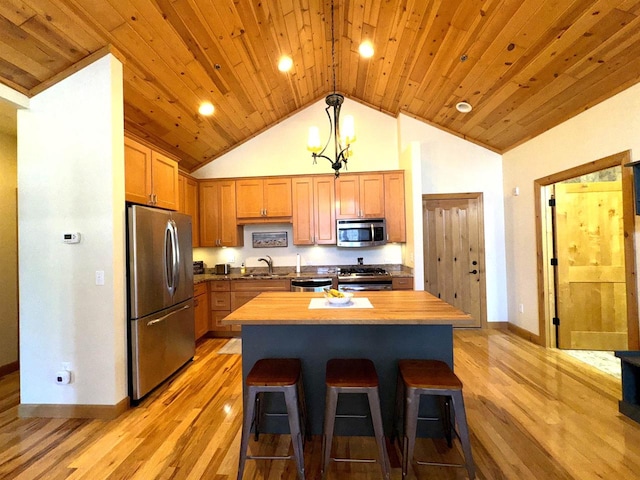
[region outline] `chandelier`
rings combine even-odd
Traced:
[[[331,32],[333,89],[333,93],[326,96],[325,101],[327,105],[325,111],[329,120],[330,131],[328,140],[322,148],[318,127],[313,126],[309,128],[309,134],[307,148],[312,153],[313,163],[316,164],[316,158],[324,158],[330,162],[337,178],[344,163],[345,170],[346,168],[348,159],[352,153],[350,146],[356,140],[353,116],[346,115],[341,126],[340,119],[340,110],[344,100],[344,96],[336,92],[335,36],[334,25],[334,2],[332,0],[331,5]],[[325,153],[332,142],[333,144],[333,159]]]

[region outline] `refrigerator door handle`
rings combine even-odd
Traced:
[[[174,280],[175,282],[174,266],[175,262],[174,257],[174,250],[175,252],[174,243],[175,239],[172,227],[171,220],[169,220],[166,225],[165,229],[164,262],[165,262],[164,271],[166,287],[170,296],[173,297],[175,290]]]
[[[150,321],[145,325],[150,326],[151,326],[161,322],[180,311],[189,309],[191,305],[185,305],[185,306],[178,310],[172,311],[172,312],[161,317]]]
[[[172,264],[173,272],[173,283],[174,293],[178,288],[179,284],[181,267],[180,258],[180,251],[178,231],[176,222],[171,218],[170,222],[172,226],[173,242],[173,260]]]

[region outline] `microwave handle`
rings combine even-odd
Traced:
[[[373,222],[371,225],[370,223],[371,235],[371,240],[374,241],[375,239],[375,235]]]

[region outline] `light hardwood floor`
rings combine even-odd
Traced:
[[[640,426],[618,413],[617,404],[620,397],[619,381],[566,355],[538,347],[508,333],[494,330],[478,331],[467,330],[455,332],[455,370],[463,382],[477,476],[481,479],[640,479]],[[113,421],[44,419],[17,419],[18,375],[12,374],[0,379],[0,479],[232,479],[236,477],[241,413],[241,359],[239,355],[221,355],[216,353],[226,340],[209,339],[198,345],[196,360],[177,377],[156,391],[140,405]],[[244,479],[296,479],[293,461],[249,461]],[[366,479],[381,478],[377,464],[333,464],[327,479]],[[465,479],[465,470],[414,465],[408,478]],[[340,439],[336,447],[341,455],[375,455],[375,443],[368,438]],[[314,436],[304,447],[307,479],[320,478],[319,468],[321,439]],[[419,440],[417,455],[435,458],[457,458],[458,449],[448,450],[442,442]],[[259,445],[251,444],[252,451],[279,453],[289,450],[288,437],[263,435]],[[392,479],[401,479],[398,451],[391,450]]]

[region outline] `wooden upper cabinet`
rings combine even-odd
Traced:
[[[292,214],[292,186],[290,177],[276,177],[272,178],[253,178],[236,180],[237,204],[237,217],[239,223],[257,223],[290,221]]]
[[[293,243],[297,245],[336,244],[336,236],[334,175],[316,177],[295,177],[292,181],[293,207]]]
[[[244,241],[242,227],[237,225],[236,212],[236,182],[231,180],[207,180],[199,182],[200,235],[200,247],[242,246]]]
[[[130,138],[125,137],[125,199],[130,202],[154,206],[177,211],[179,204],[178,169],[178,163],[172,159]]]
[[[335,175],[327,175],[320,177],[314,177],[314,210],[315,244],[336,244],[336,230],[335,187]]]
[[[392,242],[406,242],[405,198],[404,177],[404,172],[384,173],[385,214],[387,233],[387,241]]]
[[[179,173],[179,212],[192,216],[192,243],[193,247],[200,247],[199,230],[199,223],[198,184],[196,180],[188,176]]]
[[[336,179],[335,183],[336,197],[336,218],[341,219],[364,218],[385,218],[384,178],[382,174],[344,174]]]
[[[125,136],[125,200],[131,202],[141,204],[149,204],[151,200],[151,149]]]
[[[314,217],[313,184],[313,177],[297,177],[292,182],[293,244],[296,245],[313,245],[315,233]]]

